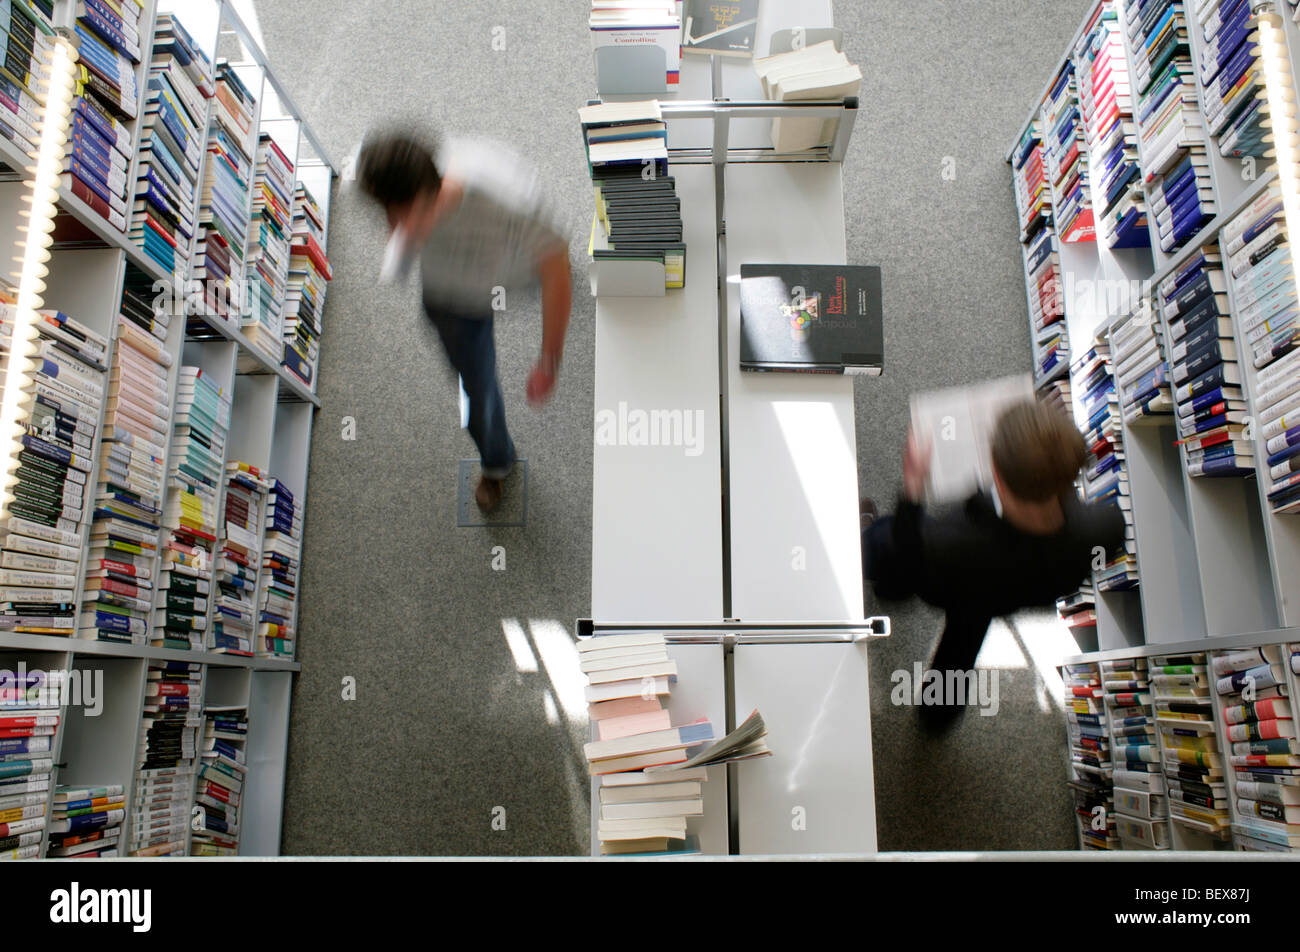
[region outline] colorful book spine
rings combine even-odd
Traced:
[[[248,237],[247,272],[250,284],[250,309],[243,321],[244,334],[252,346],[275,362],[281,357],[283,345],[283,311],[288,287],[294,207],[295,180],[293,166],[268,133],[259,137],[253,189],[252,219]]]
[[[247,709],[234,707],[209,708],[205,712],[203,733],[200,744],[200,759],[192,814],[196,820],[189,854],[195,856],[232,856],[238,854],[241,801],[247,774],[246,742],[248,727]]]
[[[147,672],[144,706],[139,745],[139,764],[133,792],[129,822],[129,854],[133,856],[185,856],[196,771],[198,767],[200,734],[203,728],[203,668],[197,663],[182,661],[150,662]]]
[[[308,189],[299,182],[295,190],[292,240],[283,313],[283,366],[309,387],[313,387],[316,367],[319,359],[319,343],[322,329],[321,320],[327,286],[332,277],[332,270],[323,250],[325,237],[324,218],[319,206]]]

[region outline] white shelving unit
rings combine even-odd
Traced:
[[[137,769],[146,671],[150,661],[184,661],[203,665],[207,703],[244,705],[249,709],[248,778],[241,814],[240,852],[245,855],[278,855],[293,673],[300,669],[295,661],[0,631],[0,667],[102,673],[102,712],[91,718],[84,705],[64,707],[53,747],[56,771],[47,808],[48,818],[55,784],[123,784],[127,789],[127,819]],[[200,366],[232,396],[233,412],[225,459],[248,461],[287,484],[300,508],[305,506],[313,414],[320,402],[313,391],[269,356],[251,347],[241,329],[210,314],[193,315],[218,332],[216,340],[186,340],[186,317],[174,314],[164,346],[173,359],[167,383],[174,397],[180,366]],[[327,221],[334,170],[327,154],[286,91],[285,86],[228,0],[144,0],[141,28],[142,62],[135,68],[142,115],[156,15],[174,13],[209,59],[226,58],[259,104],[259,129],[270,134],[294,166],[298,179],[313,193]],[[60,217],[43,306],[60,309],[111,340],[109,363],[128,269],[168,285],[174,280],[155,261],[64,187],[59,192]],[[21,234],[19,211],[26,184],[20,178],[30,161],[10,140],[0,137],[0,161],[12,173],[0,181],[0,225],[11,235]],[[74,0],[56,0],[54,25],[71,24],[76,13]],[[75,601],[80,604],[85,570],[83,554]],[[133,148],[129,179],[134,184],[138,152]],[[138,145],[138,120],[126,124]],[[91,457],[98,461],[100,431]],[[224,486],[216,512],[224,512]],[[209,625],[216,600],[209,598]],[[97,463],[88,480],[97,482]]]
[[[1174,415],[1150,415],[1124,421],[1122,431],[1135,525],[1139,588],[1119,595],[1130,604],[1117,608],[1116,600],[1100,593],[1097,600],[1097,650],[1071,661],[1088,662],[1194,651],[1209,652],[1211,663],[1216,651],[1273,644],[1284,646],[1300,622],[1300,602],[1290,591],[1300,577],[1300,517],[1274,514],[1268,504],[1268,468],[1262,438],[1258,438],[1256,477],[1189,477],[1186,450],[1178,441]],[[1151,223],[1151,247],[1116,253],[1099,242],[1058,244],[1072,359],[1086,351],[1095,335],[1108,333],[1144,306],[1151,307],[1168,354],[1169,327],[1156,305],[1158,285],[1202,249],[1220,251],[1220,232],[1279,178],[1270,158],[1247,160],[1222,156],[1215,139],[1202,125],[1216,212],[1190,240],[1168,253],[1161,250]],[[1294,21],[1295,8],[1285,0],[1252,0],[1253,16],[1275,14],[1285,39],[1290,76],[1271,75],[1266,82],[1270,93],[1294,104],[1295,77],[1300,76],[1300,26]],[[1257,381],[1238,315],[1230,274],[1227,294],[1249,413],[1256,413]],[[1183,0],[1193,64],[1198,63],[1204,41],[1192,0]],[[1171,828],[1173,849],[1224,848],[1222,844],[1203,842],[1179,828]],[[1119,282],[1139,282],[1140,293],[1132,297],[1072,294],[1079,288],[1119,290]],[[1101,1],[1091,8],[1052,79],[1073,57]],[[1017,135],[1008,160],[1042,111],[1041,104],[1052,87],[1051,82]],[[1228,750],[1217,696],[1214,710],[1222,748]],[[1124,35],[1125,58],[1132,76],[1135,60],[1132,42]],[[1197,69],[1197,108],[1206,100]],[[1081,414],[1081,394],[1073,392],[1076,418]],[[1140,168],[1144,160],[1141,136],[1137,137]],[[1130,0],[1116,0],[1121,16]],[[1149,209],[1153,195],[1143,175]]]

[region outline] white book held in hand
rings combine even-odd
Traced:
[[[1004,410],[1015,403],[1035,400],[1031,374],[1024,374],[987,381],[976,385],[914,394],[911,399],[911,422],[913,434],[922,445],[928,442],[931,447],[931,462],[926,498],[933,504],[963,500],[979,489],[993,487],[991,445],[999,417]]]

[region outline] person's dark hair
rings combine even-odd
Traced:
[[[1018,497],[1030,502],[1041,502],[1068,494],[1087,456],[1087,449],[1078,428],[1064,414],[1034,401],[1025,401],[1007,408],[998,420],[991,448],[992,461],[1005,486]]]
[[[437,192],[441,185],[441,177],[437,169],[432,148],[419,138],[405,133],[384,133],[365,140],[359,154],[356,169],[356,180],[362,191],[385,206],[406,204],[424,190]]]

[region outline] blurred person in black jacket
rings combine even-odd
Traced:
[[[877,518],[873,503],[863,500],[863,573],[881,600],[917,598],[946,612],[946,628],[929,668],[940,672],[973,670],[990,621],[1028,607],[1053,606],[1056,599],[1076,590],[1092,571],[1095,555],[1110,552],[1124,541],[1125,524],[1119,508],[1112,504],[1088,504],[1080,501],[1074,483],[1088,455],[1082,435],[1067,417],[1032,400],[1009,407],[999,418],[991,447],[994,484],[991,492],[976,492],[961,505],[927,512],[922,504],[930,469],[931,450],[909,432],[904,457],[904,486],[894,515]]]

